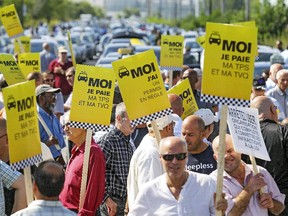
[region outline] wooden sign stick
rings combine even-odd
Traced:
[[[222,105],[221,110],[221,116],[219,134],[219,144],[218,151],[217,170],[217,179],[216,198],[216,204],[221,198],[222,200],[223,182],[223,178],[224,168],[225,158],[224,160],[226,149],[226,144],[225,144],[227,125],[227,114],[228,106],[226,105]],[[223,215],[221,211],[217,211],[216,209],[216,216],[221,216]]]
[[[88,171],[88,167],[90,155],[91,140],[92,136],[92,131],[91,129],[87,129],[86,139],[85,144],[85,148],[84,159],[83,163],[82,176],[80,192],[79,210],[83,207],[84,200],[86,192],[87,180]]]
[[[152,121],[151,123],[155,136],[155,137],[157,141],[158,145],[160,144],[161,136],[158,128],[157,125],[156,121]]]
[[[24,168],[24,175],[25,185],[26,193],[27,205],[29,205],[33,200],[33,193],[31,177],[31,171],[30,166]]]
[[[255,157],[250,155],[249,158],[250,156],[251,165],[252,163],[254,173],[256,174],[260,173],[259,172],[256,162]],[[262,187],[259,192],[260,192],[260,194],[264,193],[264,191],[263,187]]]

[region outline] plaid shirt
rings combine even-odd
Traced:
[[[4,192],[3,187],[10,189],[11,187],[14,183],[21,175],[21,173],[17,171],[13,171],[11,167],[4,162],[0,160],[0,216],[4,216],[5,214],[5,207]]]
[[[119,197],[126,198],[127,194],[127,180],[129,169],[130,161],[132,157],[134,149],[132,143],[130,143],[130,135],[126,136],[119,130],[116,128],[114,128],[105,135],[104,136],[99,145],[102,149],[105,155],[106,161],[106,179],[105,194],[103,202],[105,202],[108,197],[115,197],[113,196]]]

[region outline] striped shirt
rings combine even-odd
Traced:
[[[130,143],[130,135],[126,136],[119,130],[116,128],[114,128],[105,135],[102,139],[99,144],[103,151],[106,159],[106,180],[105,193],[103,202],[105,202],[108,197],[117,197],[126,198],[127,194],[127,180],[129,169],[130,161],[132,157],[134,149],[132,143]]]
[[[21,173],[17,171],[12,170],[12,168],[4,162],[1,159],[0,161],[0,216],[4,216],[5,214],[5,206],[4,191],[3,187],[8,188],[6,189],[11,189],[11,187],[21,175]]]

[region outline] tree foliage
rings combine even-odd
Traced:
[[[30,23],[37,23],[41,21],[45,21],[49,23],[53,20],[65,21],[79,19],[80,14],[91,14],[98,17],[104,17],[104,12],[102,8],[96,7],[91,6],[88,2],[74,2],[71,0],[0,0],[0,7],[7,5],[14,4],[19,16],[22,23],[25,27],[26,20]],[[26,5],[27,11],[25,18],[22,12],[23,5]]]

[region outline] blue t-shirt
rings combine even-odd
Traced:
[[[213,151],[211,146],[208,146],[204,151],[198,154],[193,154],[189,153],[188,156],[188,161],[186,167],[187,170],[205,174],[209,174],[217,168],[217,163],[213,157]]]

